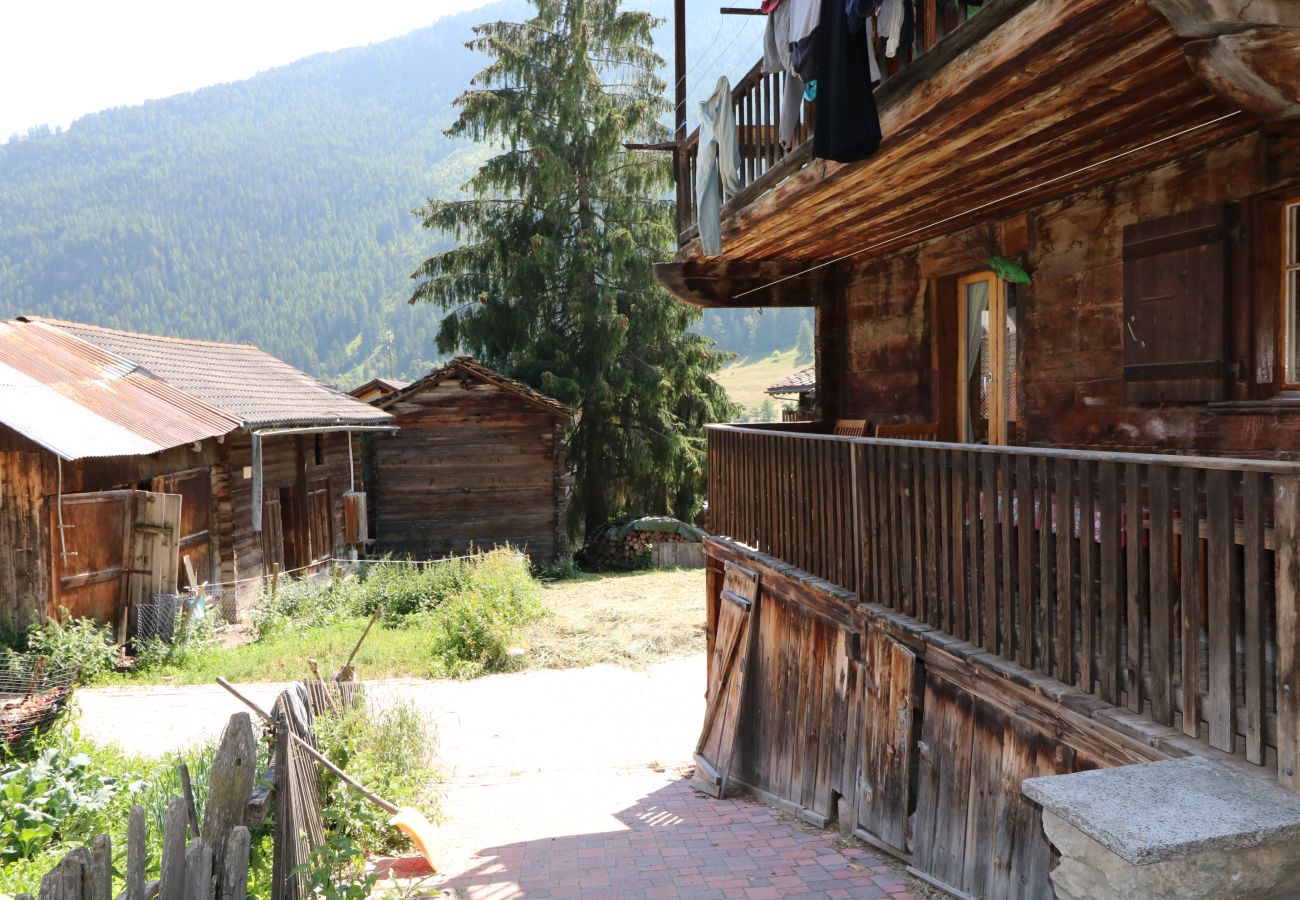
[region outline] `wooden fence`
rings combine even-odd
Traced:
[[[248,713],[232,715],[223,734],[214,761],[200,821],[192,796],[174,798],[166,809],[159,879],[146,881],[147,856],[145,811],[137,805],[130,812],[124,888],[117,900],[243,900],[247,897],[250,841],[249,825],[257,824],[273,809],[275,820],[272,885],[273,900],[301,900],[307,896],[307,883],[300,868],[325,837],[318,766],[296,743],[294,735],[314,745],[314,720],[325,708],[356,702],[361,695],[358,681],[324,681],[317,677],[282,691],[273,708],[274,742],[270,765],[256,783],[257,741]],[[75,848],[40,881],[38,900],[113,900],[113,850],[109,835],[100,835],[89,848]],[[20,894],[15,900],[33,900],[32,895]]]
[[[1297,598],[1300,582],[1296,545],[1300,523],[1300,465],[1277,462],[807,436],[720,426],[710,430],[710,515],[713,529],[858,595],[859,600],[900,612],[1012,662],[1086,691],[1261,766],[1277,764],[1281,783],[1300,790],[1300,707],[1297,703]]]
[[[741,161],[740,183],[743,189],[732,206],[742,206],[780,180],[792,167],[796,168],[809,158],[809,141],[814,133],[813,104],[805,102],[801,105],[792,143],[787,146],[780,142],[782,102],[786,81],[784,72],[764,73],[760,60],[733,86],[732,97]],[[918,17],[913,45],[901,48],[893,58],[885,56],[883,38],[874,47],[884,85],[895,79],[919,61],[947,35],[952,33],[978,12],[980,5],[958,0],[941,3],[937,0],[922,0],[917,7]],[[697,129],[690,134],[676,155],[678,170],[678,229],[684,243],[693,236],[698,217],[696,179],[699,133]],[[712,60],[704,60],[706,69]]]

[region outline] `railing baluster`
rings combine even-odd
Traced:
[[[1208,638],[1209,642],[1207,715],[1210,745],[1229,753],[1233,752],[1235,729],[1235,676],[1234,653],[1238,615],[1236,586],[1232,571],[1235,554],[1232,484],[1228,470],[1206,472]]]
[[[967,510],[968,499],[966,465],[966,451],[952,451],[950,457],[952,485],[951,492],[951,530],[953,598],[952,615],[949,630],[960,639],[968,639],[968,568],[966,560]]]
[[[983,494],[983,532],[984,542],[982,563],[984,576],[984,591],[981,620],[980,645],[989,652],[998,652],[997,638],[999,606],[998,583],[999,570],[998,559],[998,531],[997,527],[998,503],[994,456],[986,453],[981,455],[981,474]]]
[[[1017,661],[1028,669],[1034,666],[1034,623],[1035,599],[1046,608],[1049,595],[1040,591],[1034,581],[1035,496],[1031,461],[1029,457],[1023,456],[1016,459],[1015,477],[1016,483],[1015,523],[1017,532],[1018,592],[1017,622],[1013,632],[1015,639]],[[1040,490],[1044,503],[1046,498],[1046,483],[1040,477]]]
[[[1095,634],[1097,615],[1097,600],[1096,579],[1097,565],[1094,486],[1095,482],[1095,465],[1089,461],[1079,462],[1080,548],[1080,676],[1082,688],[1089,693],[1094,693],[1096,678],[1096,647]]]
[[[1117,463],[1106,461],[1099,465],[1100,558],[1101,663],[1100,668],[1101,696],[1108,703],[1117,704],[1119,700],[1119,656],[1121,576],[1119,561],[1120,549],[1121,514]]]
[[[999,651],[1006,659],[1016,659],[1014,627],[1017,605],[1014,576],[1016,565],[1015,555],[1017,547],[1013,532],[1013,491],[1011,457],[1004,455],[998,455],[998,487],[1001,527],[999,541],[1001,561],[1002,599]]]
[[[1154,721],[1169,726],[1174,725],[1173,696],[1173,655],[1174,651],[1172,609],[1173,569],[1171,555],[1173,543],[1173,514],[1170,502],[1170,472],[1166,466],[1152,466],[1148,474],[1149,505],[1150,509],[1149,595],[1150,609],[1149,630],[1151,670],[1151,708]]]
[[[1196,474],[1195,469],[1183,469],[1180,473],[1179,489],[1181,537],[1181,584],[1180,597],[1181,619],[1181,671],[1182,727],[1185,734],[1195,738],[1199,732],[1200,635],[1200,605],[1199,522],[1197,509]]]
[[[1243,477],[1243,593],[1244,649],[1245,753],[1248,760],[1258,765],[1264,765],[1264,716],[1265,652],[1266,642],[1263,582],[1265,575],[1264,523],[1263,519],[1261,477],[1258,473],[1245,473]]]
[[[926,495],[924,501],[924,512],[927,536],[926,543],[926,585],[927,623],[938,629],[942,620],[941,616],[942,590],[940,585],[941,569],[940,561],[941,547],[940,525],[942,513],[938,487],[939,477],[937,469],[938,463],[935,450],[927,448],[924,453]]]
[[[1074,581],[1077,565],[1074,514],[1075,500],[1070,461],[1058,458],[1055,462],[1055,488],[1056,594],[1054,604],[1056,619],[1055,651],[1051,656],[1051,670],[1056,678],[1068,684],[1074,683],[1076,670],[1074,657],[1075,599]],[[1049,664],[1049,655],[1045,652],[1040,664],[1045,672]],[[1046,484],[1044,484],[1044,519],[1048,517]],[[1044,589],[1044,599],[1048,596],[1049,587]]]
[[[981,644],[983,635],[984,585],[983,579],[984,563],[982,542],[983,524],[982,496],[980,492],[979,465],[977,454],[967,453],[967,488],[969,511],[967,527],[968,539],[968,564],[970,572],[968,600],[968,615],[969,619],[967,639],[974,644]]]
[[[1142,663],[1144,625],[1148,609],[1147,599],[1145,530],[1143,521],[1142,474],[1147,467],[1130,462],[1125,468],[1126,552],[1127,619],[1126,670],[1129,710],[1140,713],[1143,708],[1142,683],[1143,668]]]

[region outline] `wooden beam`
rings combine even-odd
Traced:
[[[1237,32],[1257,26],[1279,26],[1300,24],[1300,11],[1293,0],[1147,0],[1149,5],[1168,19],[1177,34],[1182,37],[1208,37]]]
[[[1193,69],[1212,91],[1243,110],[1269,120],[1294,119],[1300,115],[1300,27],[1265,27],[1189,42],[1184,49]]]
[[[816,306],[826,287],[832,270],[828,267],[810,271],[808,263],[782,260],[744,261],[717,259],[655,264],[655,279],[679,300],[700,308],[791,307]]]

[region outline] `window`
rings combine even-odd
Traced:
[[[1284,242],[1282,261],[1283,284],[1282,289],[1283,319],[1284,324],[1283,335],[1284,387],[1291,389],[1300,388],[1300,196],[1286,201],[1283,205],[1283,216],[1282,231]]]
[[[960,328],[958,373],[959,377],[958,394],[962,440],[971,443],[1005,444],[1014,440],[1018,416],[1018,309],[1014,286],[1003,282],[990,272],[982,272],[959,279],[958,283]]]

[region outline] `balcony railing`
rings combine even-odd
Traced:
[[[711,529],[857,594],[860,600],[900,612],[1006,659],[1265,767],[1275,765],[1293,789],[1300,735],[1294,684],[1300,563],[1295,559],[1300,500],[1300,465],[1279,462],[893,441],[717,426],[709,431]]]
[[[790,146],[783,146],[778,137],[781,130],[781,103],[786,81],[784,73],[763,73],[760,60],[733,87],[732,96],[741,161],[741,192],[729,202],[732,208],[742,207],[810,156],[810,139],[813,133],[813,105],[805,102]],[[925,0],[917,6],[919,13],[912,45],[899,48],[896,57],[886,58],[883,39],[878,39],[874,48],[884,85],[894,81],[980,10],[981,6],[958,0],[941,4],[938,0]],[[678,229],[683,244],[694,237],[698,216],[698,199],[696,191],[696,169],[699,135],[698,129],[688,136],[678,158]]]

